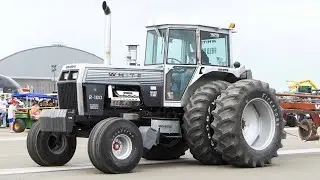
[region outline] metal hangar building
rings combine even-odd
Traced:
[[[11,78],[19,84],[23,88],[29,87],[32,92],[41,93],[50,93],[56,90],[55,83],[58,78],[60,72],[63,65],[67,64],[76,63],[92,63],[99,64],[103,63],[103,59],[91,53],[78,49],[70,47],[59,45],[53,45],[51,46],[45,46],[28,49],[15,53],[4,58],[0,60],[0,74]]]

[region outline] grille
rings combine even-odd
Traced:
[[[77,111],[77,94],[76,83],[74,82],[67,82],[62,83],[59,83],[57,84],[58,88],[58,94],[59,108],[64,109],[73,109]]]

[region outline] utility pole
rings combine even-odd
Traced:
[[[56,91],[56,77],[57,65],[51,65],[51,71],[53,74],[53,83],[54,81],[53,91]]]

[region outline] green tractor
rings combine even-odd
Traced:
[[[44,94],[30,93],[23,93],[21,94],[14,94],[11,96],[20,100],[20,101],[24,103],[24,107],[18,107],[16,113],[15,121],[13,125],[13,131],[17,133],[20,133],[25,131],[25,129],[30,129],[37,120],[38,119],[32,118],[30,111],[31,111],[32,101],[34,98],[43,99],[56,100],[56,97],[50,96]],[[52,108],[56,108],[54,107],[49,107]],[[43,109],[42,107],[39,108]]]

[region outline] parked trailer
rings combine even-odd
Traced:
[[[279,97],[280,101],[280,105],[283,109],[284,119],[286,119],[286,116],[290,116],[290,114],[301,114],[308,115],[311,117],[309,118],[305,118],[301,120],[296,122],[298,127],[299,135],[300,139],[306,141],[311,141],[318,140],[320,139],[317,130],[319,128],[320,124],[320,119],[319,115],[320,111],[320,95],[304,94],[292,94],[280,93],[276,95]]]

